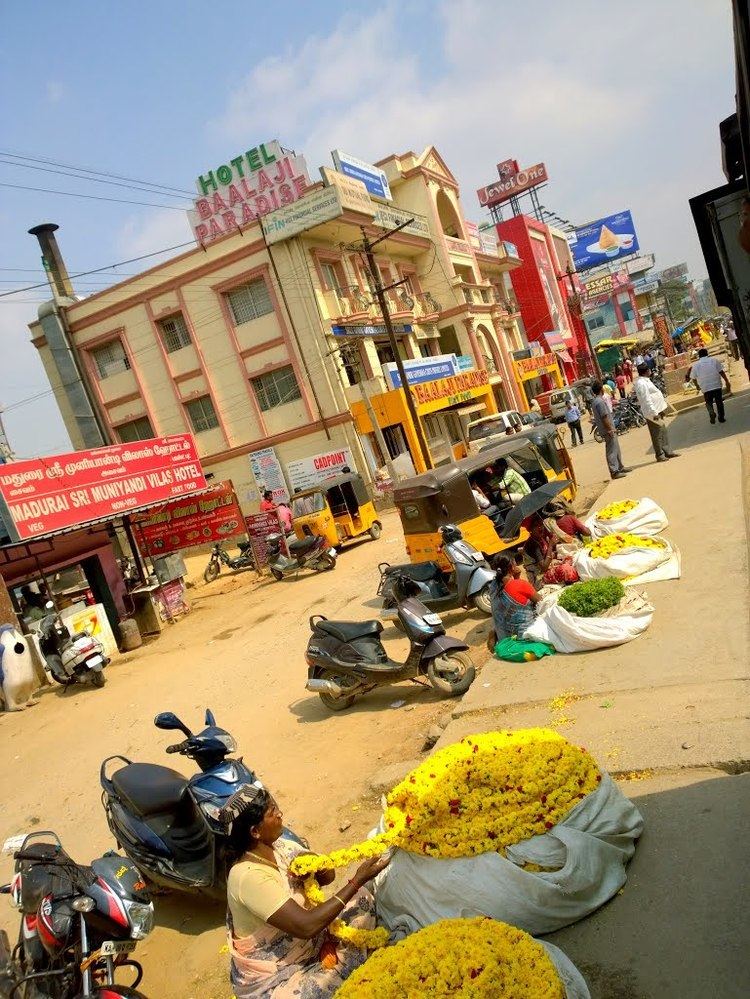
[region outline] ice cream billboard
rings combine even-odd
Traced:
[[[584,226],[576,228],[574,232],[568,235],[568,241],[576,270],[581,271],[611,262],[625,256],[631,255],[639,251],[639,243],[630,210],[626,210],[611,216],[601,218]]]

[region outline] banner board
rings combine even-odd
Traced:
[[[245,523],[231,481],[223,481],[199,495],[171,502],[151,512],[131,518],[138,542],[143,541],[150,555],[162,555],[188,548],[226,539],[240,534],[245,535]]]

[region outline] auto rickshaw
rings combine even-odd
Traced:
[[[514,504],[508,492],[493,479],[500,478],[494,474],[501,459],[520,474],[532,490],[552,481],[570,481],[571,485],[561,494],[572,499],[575,494],[575,482],[567,451],[554,428],[530,429],[487,446],[477,454],[399,483],[394,490],[394,501],[400,515],[409,557],[412,562],[437,561],[444,569],[451,569],[442,554],[440,528],[448,524],[459,526],[465,540],[489,556],[521,546],[529,537],[528,531],[522,526],[516,536],[506,539],[501,536],[503,520]],[[481,509],[472,487],[481,487],[492,496],[491,505],[486,511]]]
[[[341,545],[347,541],[368,534],[373,539],[380,537],[382,527],[362,477],[355,473],[347,473],[328,479],[314,487],[295,493],[291,499],[292,525],[298,538],[303,539],[312,536],[324,536],[332,547]]]

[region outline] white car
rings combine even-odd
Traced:
[[[469,454],[475,454],[486,444],[489,438],[507,435],[508,429],[517,432],[525,429],[520,412],[515,411],[505,411],[470,422],[467,428],[467,442]]]

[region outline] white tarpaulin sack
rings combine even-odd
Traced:
[[[604,558],[593,558],[587,546],[573,554],[572,561],[581,580],[597,579],[614,577],[619,578],[625,583],[641,583],[662,579],[680,578],[680,561],[679,552],[668,542],[662,538],[663,547],[638,546],[632,545]]]
[[[534,935],[548,933],[580,920],[609,900],[626,882],[625,865],[632,856],[644,825],[640,813],[605,772],[597,789],[583,798],[554,829],[508,848],[506,857],[492,852],[475,857],[444,860],[396,849],[388,867],[377,878],[375,884],[378,916],[390,930],[408,934],[442,919],[484,915],[508,923]],[[522,869],[524,864],[536,864],[548,870],[536,872]]]
[[[539,603],[540,610],[536,619],[524,632],[523,639],[548,643],[561,653],[574,653],[625,644],[642,634],[651,624],[654,610],[642,594],[630,589],[616,606],[598,615],[591,617],[581,617],[570,613],[557,603],[560,589]]]
[[[557,972],[564,989],[565,999],[591,999],[589,990],[583,977],[576,967],[563,951],[546,941],[540,940],[538,942],[545,949]]]
[[[636,506],[616,519],[598,520],[598,510],[590,516],[585,522],[593,538],[599,538],[609,534],[624,533],[632,533],[645,537],[653,537],[663,532],[668,525],[668,518],[663,509],[654,501],[649,498],[645,497],[638,501]]]

